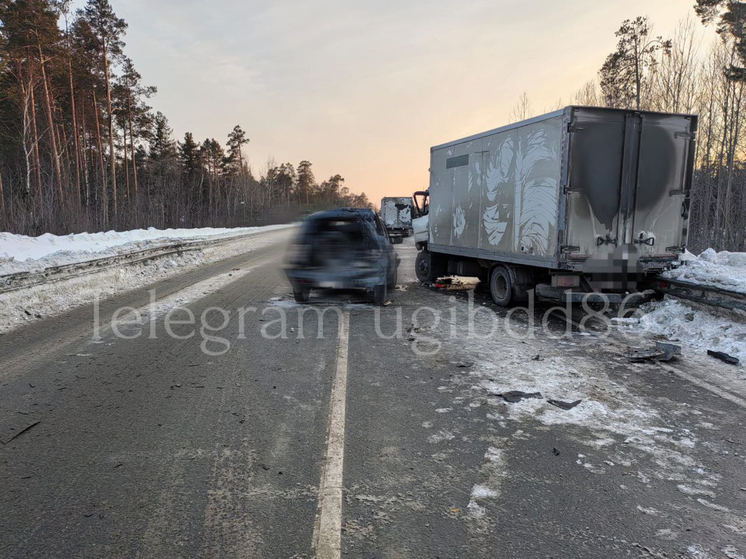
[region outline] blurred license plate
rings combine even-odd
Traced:
[[[334,289],[338,289],[343,287],[343,286],[342,282],[328,281],[323,281],[319,283],[320,288]]]

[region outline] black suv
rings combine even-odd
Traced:
[[[311,289],[365,289],[372,292],[374,303],[381,305],[386,302],[389,289],[393,289],[396,284],[399,259],[392,246],[392,242],[377,214],[370,209],[345,208],[314,213],[303,221],[297,238],[290,251],[286,273],[293,288],[295,300],[299,302],[308,302]]]

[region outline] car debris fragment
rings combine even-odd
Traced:
[[[708,350],[707,353],[708,355],[724,362],[728,364],[734,365],[738,365],[741,361],[739,359],[723,352],[711,350]]]
[[[41,422],[40,419],[32,422],[16,432],[8,435],[1,439],[0,442],[4,445],[6,445],[16,438],[26,433]]]
[[[558,400],[552,399],[547,399],[548,403],[563,410],[570,410],[578,406],[583,400],[577,400],[573,402],[566,402]]]
[[[642,348],[631,348],[627,355],[628,361],[637,363],[646,361],[655,362],[661,361],[668,362],[681,355],[681,347],[677,345],[663,342],[656,342],[654,347]]]
[[[480,282],[479,278],[475,277],[449,276],[439,278],[433,283],[434,287],[442,289],[457,291],[461,290],[465,291],[474,290]]]
[[[501,398],[505,401],[509,403],[517,403],[525,399],[543,399],[542,393],[538,392],[530,393],[519,391],[510,391],[508,392],[500,393],[495,395]]]

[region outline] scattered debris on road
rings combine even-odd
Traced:
[[[643,362],[648,361],[653,362],[662,361],[667,362],[672,360],[677,356],[681,356],[681,347],[677,345],[663,342],[656,342],[654,347],[642,348],[631,348],[627,356],[629,362]]]
[[[439,278],[434,282],[433,286],[437,288],[449,290],[462,290],[467,291],[475,289],[480,282],[479,278],[473,277],[448,276]]]
[[[538,392],[530,393],[519,391],[510,391],[494,395],[501,398],[505,401],[509,403],[517,403],[525,399],[543,399],[542,393]]]
[[[37,420],[25,426],[25,427],[14,433],[7,435],[2,439],[0,441],[4,446],[9,443],[16,438],[26,433],[41,422],[40,420]]]
[[[548,403],[554,406],[567,411],[572,409],[578,406],[583,400],[578,400],[571,402],[566,402],[558,400],[552,399],[547,399]]]
[[[710,356],[720,360],[728,364],[734,365],[738,365],[741,361],[739,359],[723,352],[718,351],[708,350],[707,353]]]

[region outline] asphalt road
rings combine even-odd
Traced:
[[[400,283],[389,306],[375,309],[356,294],[317,294],[307,306],[295,305],[280,266],[280,245],[240,255],[100,304],[98,337],[94,337],[93,305],[0,336],[0,557],[315,557],[324,526],[336,528],[341,556],[378,558],[487,557],[742,557],[746,555],[746,488],[744,408],[657,366],[628,364],[617,346],[593,334],[553,339],[549,330],[514,338],[499,332],[481,341],[487,318],[482,315],[471,333],[462,318],[470,304],[466,294],[433,290],[413,282],[414,246],[401,245]],[[511,403],[496,395],[507,390],[541,389],[544,398],[581,395],[583,403],[567,412],[538,399]],[[142,310],[141,323],[110,329],[112,314],[124,306]],[[525,320],[499,310],[494,319],[527,333]],[[153,287],[160,303],[150,315],[147,310]],[[485,296],[478,294],[474,306],[491,309]],[[563,324],[550,319],[555,332]]]

